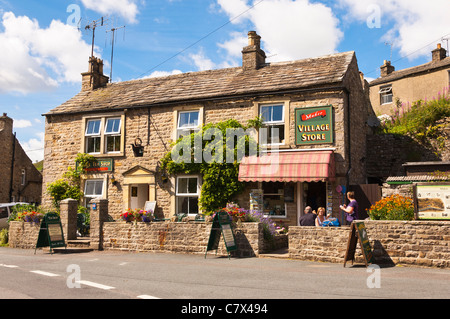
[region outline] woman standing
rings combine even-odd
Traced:
[[[346,220],[350,225],[353,221],[358,219],[358,204],[356,200],[355,199],[355,195],[353,191],[347,193],[347,197],[350,202],[348,205],[341,205],[340,207],[346,214]]]

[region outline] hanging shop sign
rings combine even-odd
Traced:
[[[413,186],[415,215],[416,219],[423,220],[450,220],[450,183],[418,183]]]
[[[295,109],[296,127],[296,133],[295,137],[296,141],[296,145],[301,145],[324,144],[333,143],[334,128],[333,127],[333,108],[330,104],[329,106],[312,107]]]
[[[112,172],[114,169],[114,159],[112,158],[104,158],[102,159],[98,159],[95,161],[90,163],[88,167],[84,170],[87,172]]]

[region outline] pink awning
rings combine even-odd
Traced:
[[[239,173],[239,180],[247,182],[253,181],[276,182],[274,181],[285,182],[313,182],[334,180],[335,176],[334,151],[303,151],[301,152],[290,152],[272,153],[259,157],[253,156],[244,158],[240,164]]]

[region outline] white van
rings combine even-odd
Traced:
[[[7,228],[8,226],[7,221],[12,211],[12,207],[19,204],[22,205],[27,204],[29,203],[19,202],[15,202],[13,203],[0,203],[0,229]]]

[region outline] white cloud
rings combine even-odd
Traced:
[[[14,128],[24,128],[31,127],[32,125],[31,121],[27,120],[20,120],[14,119],[13,124]]]
[[[137,5],[138,0],[81,0],[83,4],[86,8],[90,9],[105,15],[111,15],[115,14],[125,18],[127,22],[132,23],[137,23],[136,17],[139,13]]]
[[[430,43],[439,39],[450,32],[450,21],[448,14],[450,11],[450,1],[446,0],[435,0],[431,1],[415,0],[339,0],[339,3],[349,10],[350,15],[354,18],[362,22],[366,21],[374,10],[369,9],[378,6],[381,17],[380,16],[381,27],[392,25],[389,30],[381,40],[393,43],[394,48],[398,49],[402,57],[407,56],[412,59],[422,56],[430,56],[430,49],[436,48],[436,43]],[[424,46],[430,44],[429,48]]]
[[[44,157],[44,143],[45,133],[41,132],[36,134],[37,138],[32,138],[29,140],[25,142],[21,142],[21,145],[24,150],[27,154],[30,159],[34,162],[42,160]]]
[[[343,36],[342,32],[339,28],[339,21],[335,16],[330,8],[320,3],[312,3],[307,0],[267,0],[263,2],[244,0],[217,0],[221,8],[232,19],[241,14],[252,5],[258,4],[233,22],[234,24],[249,22],[254,26],[254,30],[262,37],[262,45],[270,62],[293,60],[335,53],[338,46]],[[232,35],[233,40],[222,46],[233,50],[232,54],[237,56],[243,48],[236,45],[238,40],[236,36]]]
[[[215,68],[215,63],[212,61],[207,57],[205,55],[202,49],[197,53],[195,53],[189,54],[189,57],[195,65],[199,71],[210,70],[214,68]]]
[[[162,77],[167,76],[180,74],[183,72],[179,70],[173,70],[171,71],[155,71],[153,72],[149,75],[142,78],[142,79],[158,77]]]
[[[0,27],[3,26],[3,30],[0,34],[0,93],[13,92],[27,93],[47,90],[55,88],[62,82],[76,83],[81,81],[80,73],[87,69],[87,60],[90,54],[90,46],[82,38],[82,34],[75,28],[54,19],[48,28],[41,28],[37,20],[33,20],[26,16],[16,16],[11,12],[5,12],[0,21]]]

